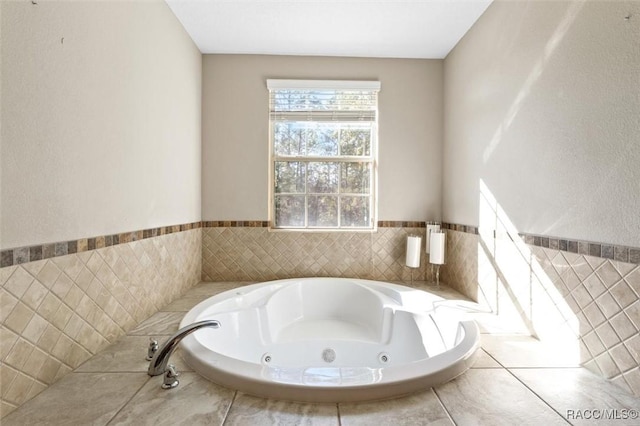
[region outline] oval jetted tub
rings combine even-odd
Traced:
[[[274,281],[245,286],[216,295],[198,304],[183,319],[180,328],[201,320],[214,319],[221,323],[220,329],[204,328],[182,340],[182,352],[186,362],[197,372],[215,383],[251,394],[268,398],[312,402],[335,402],[362,401],[395,397],[431,387],[450,380],[468,370],[479,345],[479,330],[474,321],[462,321],[445,314],[436,313],[435,307],[441,298],[430,293],[403,286],[374,281],[330,278],[304,278]]]

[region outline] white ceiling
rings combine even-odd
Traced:
[[[409,58],[444,58],[486,9],[493,0],[238,0],[165,0],[196,44],[202,53],[297,55]]]

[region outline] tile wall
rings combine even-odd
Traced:
[[[254,226],[243,224],[233,226],[229,223],[217,223],[212,227],[205,222],[203,227],[202,272],[202,281],[262,281],[298,277],[321,276],[344,277],[405,282],[431,280],[430,270],[425,266],[424,239],[420,268],[411,269],[405,266],[406,236],[412,234],[424,236],[424,222],[381,222],[377,232],[317,232],[271,231],[265,226]]]
[[[116,241],[112,236],[2,251],[3,266],[0,270],[0,377],[1,416],[5,415],[46,388],[180,295],[200,281],[202,234],[198,223],[116,235]]]
[[[574,351],[580,362],[592,371],[606,378],[635,395],[640,397],[640,271],[635,249],[584,242],[571,241],[567,244],[554,244],[561,239],[517,235],[501,230],[467,229],[451,226],[447,231],[447,262],[442,272],[442,278],[448,285],[479,302],[517,329],[553,343],[560,351]]]
[[[0,389],[2,416],[28,400],[197,283],[201,281],[258,281],[307,276],[331,276],[406,282],[434,280],[423,253],[420,269],[410,269],[404,265],[407,234],[424,235],[424,222],[380,222],[377,232],[320,232],[270,231],[267,222],[244,222],[204,222],[77,241],[2,251],[3,263],[0,274]],[[599,257],[594,243],[570,242],[564,250],[551,239],[514,234],[445,223],[448,238],[447,263],[442,270],[442,281],[473,299],[523,333],[532,334],[544,340],[563,342],[573,341],[581,363],[635,395],[640,395],[640,266],[634,250],[600,245]]]

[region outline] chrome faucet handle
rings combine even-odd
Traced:
[[[158,341],[150,337],[150,341],[146,358],[147,361],[151,361],[153,358],[154,354],[158,351],[159,347]]]
[[[178,386],[179,382],[178,378],[179,374],[176,370],[175,365],[169,364],[166,369],[164,373],[164,377],[162,386],[162,389],[172,389]]]

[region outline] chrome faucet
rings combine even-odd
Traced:
[[[176,378],[178,375],[173,365],[168,365],[169,358],[178,346],[182,339],[192,333],[202,328],[208,327],[213,328],[218,328],[222,325],[216,320],[204,320],[187,325],[168,338],[167,341],[158,348],[157,342],[152,340],[149,349],[149,355],[153,354],[148,370],[148,375],[155,376],[165,373],[164,384],[161,386],[166,389],[172,388],[178,385],[178,381]]]

